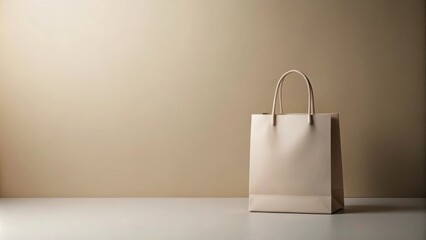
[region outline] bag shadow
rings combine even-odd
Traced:
[[[336,212],[335,214],[347,214],[368,213],[375,213],[406,212],[417,211],[422,210],[426,211],[426,208],[423,206],[399,206],[379,205],[348,205],[350,206],[345,206],[345,208]]]

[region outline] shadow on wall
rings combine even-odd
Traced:
[[[0,153],[0,199],[2,196],[2,189],[3,179],[2,174],[3,176],[2,171],[2,157]]]
[[[426,165],[418,149],[422,148],[417,139],[416,142],[410,139],[410,133],[397,132],[402,130],[396,126],[394,127],[386,127],[386,134],[379,134],[367,137],[366,141],[370,143],[365,151],[366,156],[370,159],[369,164],[363,166],[364,174],[359,175],[359,177],[366,176],[363,184],[365,189],[369,189],[369,193],[375,193],[375,195],[365,197],[425,197],[426,191],[423,177],[426,170]]]
[[[382,109],[377,106],[367,110],[361,108],[354,112],[345,112],[341,121],[344,178],[345,190],[345,197],[426,197],[425,179],[426,173],[426,165],[424,147],[426,133],[423,124],[425,115],[419,106],[412,106],[410,111],[405,110],[411,102],[403,102],[398,108],[402,109],[400,114],[397,110],[391,111],[394,105],[389,103],[387,107]],[[349,121],[355,115],[362,115],[359,122]],[[369,96],[369,102],[374,106],[373,96]],[[407,100],[397,99],[388,101],[402,102]],[[377,100],[385,102],[389,100]],[[413,110],[417,110],[417,114]]]

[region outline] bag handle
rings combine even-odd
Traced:
[[[281,84],[280,91],[279,89],[278,95],[280,110],[280,114],[283,114],[284,110],[283,112],[283,89],[282,85],[284,84]],[[311,101],[310,99],[311,105],[311,110],[313,106],[313,112],[315,115],[315,108],[313,103],[312,105],[313,95],[313,90],[311,85],[311,95],[310,93]]]
[[[308,90],[308,124],[312,124],[312,117],[315,113],[314,100],[314,96],[312,86],[307,76],[303,73],[297,70],[290,70],[283,74],[280,78],[276,86],[273,103],[272,112],[272,123],[274,127],[276,124],[276,115],[275,110],[276,106],[277,94],[279,98],[279,100],[281,113],[283,112],[282,105],[283,107],[282,100],[282,84],[286,76],[290,74],[291,73],[297,73],[303,77],[306,83]]]

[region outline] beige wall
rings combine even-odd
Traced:
[[[270,111],[275,83],[282,72],[296,67],[310,76],[316,95],[317,109],[321,112],[340,112],[346,196],[415,197],[426,196],[425,131],[425,9],[423,1],[330,1],[263,1],[232,0],[190,1],[113,1],[0,0],[0,194],[4,197],[83,196],[246,196],[248,189],[249,142],[250,114]],[[285,84],[286,111],[304,112],[307,99],[304,83],[293,78]]]

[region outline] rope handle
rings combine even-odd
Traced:
[[[276,112],[275,114],[276,103],[277,97],[278,95],[281,114],[283,113],[282,94],[282,86],[283,82],[287,75],[291,74],[292,73],[297,73],[303,77],[306,83],[308,91],[308,124],[312,124],[312,117],[315,113],[314,100],[314,96],[312,87],[311,83],[306,75],[300,71],[296,70],[290,70],[283,74],[280,78],[276,86],[273,103],[272,112],[272,123],[274,127],[276,124]]]

